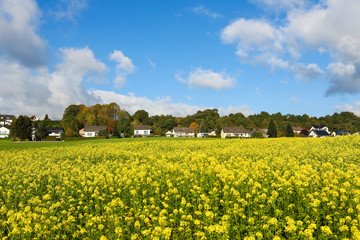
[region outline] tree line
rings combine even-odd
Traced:
[[[138,125],[152,125],[153,135],[164,136],[167,131],[171,130],[175,127],[187,127],[191,126],[200,132],[209,132],[215,130],[218,135],[223,127],[230,127],[241,126],[249,130],[253,130],[266,129],[270,128],[270,122],[272,121],[276,128],[276,136],[279,137],[291,135],[293,125],[305,129],[309,129],[314,125],[326,125],[330,131],[339,130],[346,130],[352,132],[356,132],[360,130],[360,118],[351,112],[346,112],[336,113],[322,117],[311,117],[306,114],[300,115],[287,114],[283,115],[280,113],[271,114],[264,111],[258,114],[250,115],[246,117],[241,113],[232,113],[221,117],[217,109],[206,109],[184,117],[175,117],[171,115],[161,115],[149,116],[148,112],[144,110],[138,110],[132,115],[115,103],[109,104],[98,104],[88,107],[82,104],[78,105],[70,105],[65,109],[61,124],[65,131],[65,136],[78,136],[79,130],[86,126],[91,126],[95,125],[108,127],[108,132],[116,136],[131,136],[133,132],[133,126]]]

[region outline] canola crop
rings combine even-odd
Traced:
[[[123,141],[104,141],[65,146],[0,150],[0,238],[5,239],[203,239],[360,239],[360,136],[317,139],[286,138],[276,139],[224,139],[191,140],[155,139]]]

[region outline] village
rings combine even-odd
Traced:
[[[277,135],[269,134],[269,130],[265,128],[249,130],[241,126],[235,126],[223,127],[220,129],[210,129],[209,131],[200,124],[200,126],[194,122],[188,127],[182,127],[176,126],[164,133],[163,137],[188,138],[260,138],[277,137]],[[297,126],[291,126],[291,130],[286,133],[285,137],[322,138],[326,137],[347,136],[354,134],[359,134],[359,132],[353,133],[347,130],[338,130],[330,131],[328,127],[324,125],[314,125],[309,129],[304,128]],[[85,126],[79,130],[77,136],[85,138],[110,137],[115,137],[114,130],[110,131],[109,126],[102,126],[92,125],[90,126]],[[129,128],[131,132],[126,135],[120,133],[117,137],[161,137],[158,135],[154,134],[153,127],[152,125],[140,125],[134,125]],[[11,131],[11,126],[16,119],[14,115],[1,114],[0,117],[0,138],[9,138],[14,136]],[[46,127],[42,138],[50,137],[50,139],[58,141],[63,140],[65,131],[63,127],[57,126],[59,127]],[[36,129],[32,126],[30,140],[35,141],[40,139],[36,137]],[[38,123],[42,121],[38,116],[34,115],[28,118],[33,123]],[[290,125],[287,126],[289,129]]]

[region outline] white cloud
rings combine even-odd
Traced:
[[[219,114],[223,116],[224,115],[229,115],[231,113],[241,113],[247,116],[255,114],[249,107],[250,106],[245,105],[241,105],[233,106],[231,105],[226,108],[220,107],[219,110]]]
[[[137,110],[142,109],[146,110],[151,115],[155,115],[168,114],[179,117],[183,117],[187,115],[196,113],[197,111],[202,110],[208,109],[211,107],[202,107],[180,103],[174,103],[170,97],[158,98],[154,100],[149,99],[145,97],[137,97],[134,93],[130,93],[126,95],[119,94],[112,91],[95,90],[90,93],[101,99],[103,103],[109,103],[114,102],[118,103],[121,108],[126,110],[131,114],[135,113]],[[237,106],[230,106],[226,108],[219,108],[219,115],[227,115],[230,113],[235,113],[240,112],[247,116],[254,113],[247,105],[241,105]]]
[[[271,8],[272,10],[279,11],[284,11],[295,8],[302,8],[306,7],[309,3],[309,1],[307,0],[250,0],[253,2],[266,9],[267,9]]]
[[[60,49],[62,56],[62,63],[55,66],[55,70],[51,75],[49,87],[52,93],[51,99],[48,101],[52,104],[58,104],[61,106],[67,106],[71,104],[88,103],[94,103],[96,99],[88,93],[82,85],[85,80],[90,80],[95,77],[104,77],[108,70],[106,65],[95,58],[92,50],[87,47],[82,49],[66,48]]]
[[[276,24],[264,19],[247,19],[241,18],[232,22],[222,30],[221,38],[225,44],[236,44],[236,53],[243,63],[257,65],[266,65],[271,72],[278,68],[293,71],[297,78],[308,80],[319,78],[328,78],[330,84],[326,94],[330,95],[336,93],[341,94],[348,93],[352,94],[360,92],[360,30],[355,23],[360,22],[360,15],[358,11],[360,7],[360,0],[323,0],[316,3],[308,1],[288,0],[252,0],[265,6],[273,6],[277,8],[285,8],[286,14],[284,19]],[[355,68],[354,74],[349,78],[340,78],[338,74],[333,75],[334,66],[330,66],[325,73],[319,68],[319,62],[307,63],[297,63],[303,54],[308,52],[329,56],[335,62],[340,62],[348,66],[352,64]]]
[[[328,72],[330,85],[327,90],[326,95],[339,94],[345,93],[354,94],[358,93],[360,90],[360,72],[359,74],[360,63],[354,64],[346,64],[339,62],[329,64],[327,68]]]
[[[40,21],[41,13],[35,1],[31,0],[0,0],[0,54],[12,60],[18,61],[25,66],[37,67],[45,64],[47,55],[46,50],[46,42],[40,38],[36,32]]]
[[[338,105],[334,107],[335,109],[342,112],[343,111],[352,112],[357,115],[360,116],[360,101],[355,101],[353,105],[346,104],[342,105],[343,106]]]
[[[354,74],[356,70],[354,64],[347,64],[347,65],[343,63],[339,62],[335,63],[331,63],[327,66],[328,72],[335,75],[346,76],[350,76]]]
[[[75,22],[75,18],[79,16],[83,10],[84,11],[87,7],[87,0],[62,0],[58,2],[59,8],[58,10],[54,11],[50,11],[50,13],[54,15],[57,19],[67,19]]]
[[[200,5],[196,7],[191,8],[193,9],[191,10],[197,14],[202,15],[204,15],[210,17],[214,19],[222,17],[222,15],[218,13],[216,13],[210,10],[204,6],[202,5]]]
[[[156,63],[154,62],[149,58],[148,57],[148,62],[150,66],[154,69],[156,68]]]
[[[117,62],[116,69],[117,67],[117,75],[114,81],[114,87],[119,88],[126,82],[126,76],[134,71],[136,68],[131,59],[125,56],[122,52],[122,51],[117,50],[113,50],[115,51],[109,55],[109,59],[113,61]]]
[[[179,81],[187,84],[191,87],[198,86],[207,88],[211,88],[216,90],[220,90],[226,88],[232,88],[235,83],[235,78],[234,78],[230,76],[224,71],[220,73],[214,72],[213,70],[209,69],[203,69],[200,67],[192,71],[191,71],[189,75],[186,79],[182,78],[179,74],[174,75],[178,80]]]
[[[299,63],[292,66],[293,73],[294,71],[296,75],[296,78],[298,78],[302,80],[309,81],[320,78],[324,73],[317,64],[310,64],[306,65],[302,63]]]

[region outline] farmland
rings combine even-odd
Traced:
[[[219,239],[318,239],[340,238],[360,239],[360,136],[319,139],[286,138],[270,139],[154,139],[106,140],[85,142],[41,144],[0,142],[0,237],[12,239]]]

